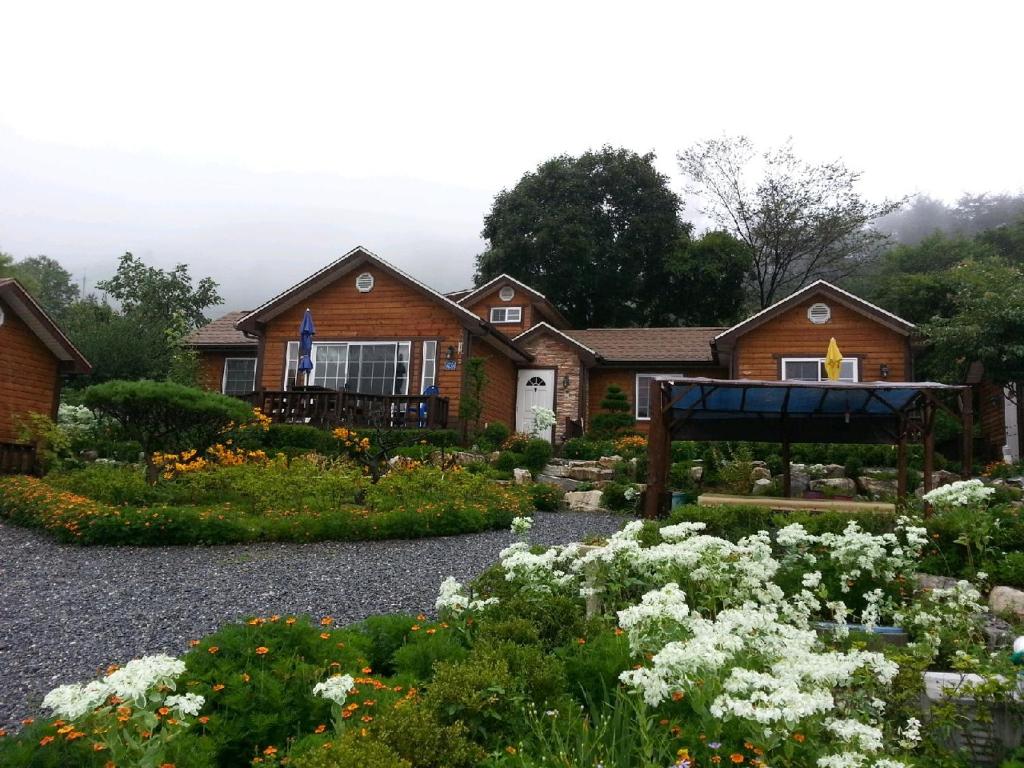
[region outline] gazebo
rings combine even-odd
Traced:
[[[931,490],[934,467],[934,429],[936,415],[941,408],[955,416],[963,425],[962,457],[965,476],[973,464],[972,445],[973,413],[970,387],[927,382],[822,382],[735,380],[658,377],[650,382],[651,417],[648,448],[648,481],[644,514],[654,518],[662,512],[670,459],[670,443],[674,440],[718,441],[727,440],[781,443],[783,464],[783,492],[787,497],[791,492],[790,451],[791,443],[846,443],[897,445],[898,497],[905,498],[908,489],[907,444],[918,439],[924,446],[924,490]]]

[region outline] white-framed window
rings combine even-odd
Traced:
[[[682,378],[686,374],[672,373],[645,373],[636,375],[635,390],[635,418],[638,420],[650,420],[650,385],[651,379],[661,376],[665,376]]]
[[[228,395],[247,394],[253,392],[255,388],[256,358],[230,358],[225,358],[222,380],[222,393]]]
[[[436,356],[437,350],[437,341],[424,341],[422,345],[422,363],[421,384],[420,393],[425,392],[427,388],[436,384],[437,362]]]
[[[309,376],[310,384],[327,388],[369,394],[408,394],[411,342],[375,342],[350,341],[313,343],[311,358],[314,366]],[[288,390],[294,384],[298,361],[298,342],[288,342],[284,387]]]
[[[522,307],[493,307],[490,311],[490,321],[493,323],[520,323],[522,319]]]
[[[825,368],[825,358],[802,358],[793,357],[781,359],[781,379],[786,380],[818,382],[829,381]],[[854,383],[859,381],[859,360],[855,358],[848,358],[842,360],[839,381]]]

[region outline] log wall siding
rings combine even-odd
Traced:
[[[565,419],[579,420],[582,416],[585,371],[576,348],[549,332],[545,331],[536,333],[520,342],[519,346],[534,356],[534,361],[522,368],[538,368],[555,369],[555,382],[554,408],[557,420],[554,432],[556,441],[560,439],[565,430]],[[569,387],[563,387],[563,378],[569,376]]]
[[[641,370],[633,368],[593,368],[589,370],[587,413],[586,422],[587,426],[595,415],[602,412],[600,404],[604,398],[609,385],[616,384],[626,393],[631,407],[631,413],[635,415],[636,377],[637,373],[652,373],[677,374],[695,377],[728,378],[728,370],[716,367],[682,369],[667,363],[665,366],[656,370],[651,369]],[[648,431],[649,420],[635,420],[635,430],[644,433]]]
[[[59,360],[21,319],[4,303],[0,302],[4,315],[4,323],[0,327],[0,442],[19,442],[19,420],[31,413],[40,413],[54,417],[59,393]]]
[[[831,320],[825,324],[815,325],[807,318],[808,307],[822,299],[813,297],[739,337],[734,352],[734,374],[737,379],[778,380],[781,376],[781,357],[825,357],[830,338],[834,337],[844,358],[859,358],[860,381],[880,381],[880,365],[884,363],[889,367],[888,381],[900,382],[909,380],[909,341],[907,337],[837,302],[825,299],[831,310]]]
[[[977,386],[978,398],[978,412],[977,417],[983,442],[981,454],[978,458],[984,461],[1002,460],[1003,448],[1007,441],[1007,427],[1005,419],[1005,395],[1002,387],[993,383],[985,382]]]
[[[517,384],[517,369],[514,362],[480,339],[472,339],[471,356],[484,358],[487,381],[483,389],[481,398],[482,404],[481,426],[500,421],[512,430],[515,425],[516,390]],[[453,412],[452,417],[458,414]]]
[[[451,418],[458,413],[465,352],[458,356],[457,369],[450,371],[444,370],[444,360],[449,346],[459,349],[464,337],[464,329],[452,310],[445,308],[422,293],[378,269],[368,265],[345,274],[313,295],[289,308],[267,323],[264,329],[264,351],[259,385],[264,389],[279,389],[283,386],[288,341],[298,341],[298,330],[306,308],[310,308],[317,332],[313,342],[324,343],[335,341],[411,341],[411,352],[409,393],[418,393],[422,366],[422,341],[437,340],[437,383],[441,396],[449,398]],[[356,276],[368,271],[374,278],[374,288],[368,293],[360,293],[355,286]]]
[[[222,387],[225,359],[228,353],[209,351],[199,351],[198,379],[200,387],[206,390],[219,393]]]
[[[514,337],[529,329],[534,323],[535,310],[528,296],[517,289],[514,297],[508,302],[502,301],[499,296],[501,286],[497,286],[494,291],[483,297],[468,309],[489,323],[491,307],[522,307],[521,319],[520,323],[493,323],[493,328],[509,337]]]

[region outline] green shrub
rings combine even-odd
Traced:
[[[247,765],[249,757],[271,744],[283,748],[292,737],[311,732],[320,723],[330,723],[330,705],[327,700],[312,696],[313,686],[337,670],[357,673],[367,662],[368,642],[358,634],[344,631],[328,632],[326,639],[322,638],[323,628],[311,624],[308,620],[274,617],[226,626],[205,638],[185,656],[186,670],[180,690],[196,693],[206,698],[203,713],[210,718],[204,729],[217,747],[218,765]]]
[[[512,722],[522,698],[516,695],[521,689],[506,660],[496,655],[472,654],[463,661],[442,663],[437,666],[434,677],[424,698],[424,704],[438,720],[447,725],[461,722],[468,730],[471,737],[486,744],[498,744],[512,726]]]
[[[564,498],[564,492],[559,486],[547,483],[535,483],[529,486],[529,491],[532,502],[535,509],[541,511],[557,511],[560,507]]]
[[[603,456],[608,456],[614,454],[614,446],[611,440],[598,440],[587,438],[572,438],[562,444],[562,456],[568,459],[589,460],[596,460]]]
[[[221,440],[226,429],[233,425],[243,425],[253,418],[252,407],[238,399],[170,382],[140,381],[111,381],[89,387],[83,394],[83,401],[86,406],[116,421],[122,438],[139,442],[146,457],[149,482],[154,483],[160,471],[151,461],[155,452],[178,452],[191,449],[202,451]]]
[[[634,501],[630,501],[626,496],[626,491],[634,487],[630,484],[626,484],[613,482],[609,482],[602,489],[601,504],[608,509],[616,511],[622,511],[634,507]]]
[[[54,487],[87,497],[96,501],[119,506],[149,504],[167,500],[167,495],[162,493],[161,488],[148,485],[143,469],[137,465],[115,465],[103,463],[95,463],[76,470],[50,473],[47,477],[47,483]]]
[[[398,614],[373,615],[347,628],[364,636],[369,642],[368,652],[370,664],[374,671],[381,674],[392,674],[394,670],[392,660],[396,652],[401,648],[412,633],[412,627],[418,624],[416,617]]]
[[[514,469],[525,465],[525,459],[523,454],[510,451],[502,451],[495,461],[493,466],[497,470],[504,472],[510,472]]]
[[[1007,552],[1000,558],[995,559],[990,566],[990,582],[997,584],[1015,587],[1024,587],[1024,552]]]
[[[510,436],[511,432],[510,427],[499,421],[488,423],[476,437],[476,443],[483,451],[491,451],[498,450]]]
[[[418,768],[475,768],[484,758],[484,751],[467,738],[467,730],[460,721],[445,726],[430,709],[418,701],[402,701],[392,708],[381,709],[371,728],[373,737],[386,744],[398,754]]]
[[[395,651],[391,660],[390,667],[398,674],[410,675],[421,680],[427,680],[432,677],[435,664],[444,661],[458,661],[467,657],[468,651],[451,630],[435,628],[434,634],[428,634],[425,627],[407,636],[407,643]]]
[[[528,441],[523,452],[523,466],[531,471],[535,473],[539,472],[548,464],[552,457],[552,447],[550,441],[534,438]]]
[[[633,428],[635,421],[628,396],[617,384],[610,384],[607,389],[603,398],[600,402],[601,411],[591,417],[590,430],[590,435],[597,439],[605,439],[613,437],[622,432]]]
[[[602,632],[582,643],[575,643],[561,649],[559,653],[565,667],[569,691],[583,703],[597,703],[606,701],[619,684],[618,678],[622,671],[631,668],[634,663],[626,635],[607,632]]]
[[[332,437],[328,431],[306,425],[296,424],[271,424],[262,437],[262,445],[269,453],[286,448],[303,449],[329,455],[337,455],[339,451],[338,441]]]
[[[294,756],[289,763],[295,768],[412,768],[412,764],[401,757],[387,745],[375,739],[362,737],[355,731],[346,733],[340,740],[325,743],[318,748],[308,750]]]
[[[540,634],[536,624],[524,618],[513,616],[506,618],[485,620],[480,623],[477,629],[476,639],[481,642],[506,642],[524,645],[538,645],[540,641]]]

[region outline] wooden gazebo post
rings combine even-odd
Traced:
[[[897,498],[902,501],[905,501],[908,493],[908,465],[907,432],[909,428],[908,422],[906,416],[901,414],[898,419],[897,466]]]
[[[665,404],[663,383],[656,378],[652,378],[650,385],[649,400],[651,416],[648,437],[648,474],[643,515],[651,520],[661,515],[663,498],[666,489],[671,439],[667,422],[668,414]]]
[[[961,392],[959,400],[960,404],[962,429],[962,479],[968,479],[973,472],[973,428],[974,424],[973,411],[973,387],[969,386]]]

